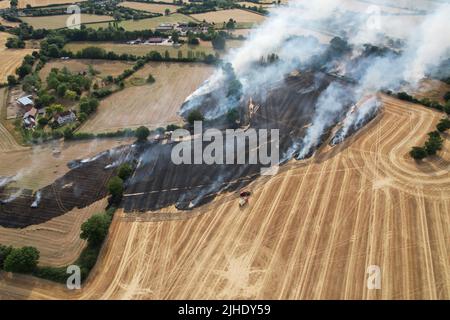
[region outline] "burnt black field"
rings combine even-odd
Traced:
[[[90,159],[74,161],[67,163],[71,170],[53,183],[40,190],[41,200],[36,208],[30,208],[36,198],[36,194],[26,190],[12,201],[5,201],[16,191],[5,186],[0,189],[0,225],[9,228],[23,228],[35,224],[39,224],[66,213],[76,207],[83,208],[107,196],[107,182],[115,174],[118,165],[125,162],[132,162],[136,164],[136,169],[132,177],[126,182],[124,195],[121,205],[126,212],[139,211],[151,211],[174,205],[179,209],[188,210],[209,202],[220,192],[238,190],[244,187],[259,176],[262,164],[199,164],[193,165],[187,164],[175,165],[171,160],[172,143],[163,144],[149,141],[143,144],[137,144],[119,147],[102,153]],[[305,133],[305,126],[311,122],[317,100],[321,93],[332,83],[340,80],[321,72],[307,72],[296,76],[290,76],[264,93],[264,97],[252,97],[255,104],[261,105],[258,111],[249,121],[250,128],[259,129],[279,129],[280,143],[279,149],[281,158],[295,142],[302,138]],[[248,97],[241,99],[239,108],[245,112],[249,101]],[[208,127],[214,127],[214,121],[208,121]],[[248,153],[248,147],[238,151]],[[350,87],[349,83],[342,83]]]

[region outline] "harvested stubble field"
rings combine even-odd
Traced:
[[[11,27],[15,27],[19,25],[21,23],[17,22],[12,22],[7,20],[2,17],[0,17],[0,25]]]
[[[1,0],[0,3],[0,9],[5,9],[10,7],[10,1],[6,0]]]
[[[176,12],[176,10],[181,6],[166,4],[152,3],[132,2],[127,1],[120,4],[121,6],[134,9],[148,12],[155,13],[165,14],[165,10],[168,9],[172,12]]]
[[[17,149],[11,147],[0,152],[0,177],[15,176],[19,180],[11,185],[15,187],[35,190],[43,187],[63,175],[70,169],[66,166],[70,160],[91,157],[101,152],[119,145],[131,143],[133,139],[99,139],[99,140],[68,142],[56,142],[38,147]],[[61,216],[56,217],[46,222],[21,229],[7,228],[0,227],[0,243],[7,245],[19,246],[30,245],[37,247],[40,251],[41,255],[40,261],[41,265],[63,266],[76,260],[85,243],[79,239],[80,225],[93,214],[102,211],[106,205],[106,198],[94,203],[83,209],[76,208]],[[62,152],[58,155],[53,154],[54,149]],[[1,135],[2,140],[6,136]],[[54,190],[56,196],[58,190]]]
[[[24,56],[33,52],[33,49],[9,49],[4,46],[8,38],[12,37],[9,33],[0,32],[0,56],[1,60],[0,69],[0,83],[6,82],[8,75],[14,75],[16,68],[20,66],[23,60]]]
[[[96,71],[100,72],[98,76],[103,77],[109,75],[115,77],[121,74],[124,70],[133,68],[134,62],[112,61],[106,60],[84,59],[71,59],[69,60],[53,60],[47,63],[46,64],[39,74],[41,79],[45,80],[53,68],[61,69],[65,67],[70,71],[75,73],[82,72],[87,72],[91,65]]]
[[[8,129],[7,129],[10,124],[6,121],[7,115],[7,111],[6,109],[8,90],[7,88],[0,88],[0,146],[0,152],[14,151],[23,149],[23,147],[18,144]]]
[[[95,133],[116,131],[125,128],[135,128],[142,125],[154,128],[181,121],[177,113],[178,109],[187,97],[205,80],[213,73],[213,67],[200,64],[176,63],[152,62],[134,74],[132,78],[139,78],[146,79],[151,73],[157,81],[150,85],[129,87],[102,100],[97,112],[79,128],[79,132],[88,132]]]
[[[132,31],[149,29],[153,29],[157,28],[160,24],[165,23],[181,23],[196,22],[196,20],[189,16],[178,13],[174,13],[167,16],[161,16],[157,17],[138,20],[128,20],[119,22],[119,26],[123,28],[128,31]],[[108,23],[104,22],[102,23],[89,24],[89,27],[94,29],[103,28],[108,28]]]
[[[21,20],[31,25],[36,29],[53,29],[66,28],[67,24],[66,25],[67,21],[70,17],[70,15],[55,15],[51,16],[27,17],[22,17]],[[81,14],[81,23],[91,23],[109,21],[114,21],[113,17],[109,16],[101,15],[85,14]]]
[[[312,159],[299,162],[293,161],[284,166],[276,176],[257,180],[248,187],[253,192],[248,207],[238,208],[236,195],[227,195],[202,208],[186,213],[159,214],[153,213],[126,216],[119,212],[114,219],[107,242],[95,268],[81,292],[68,292],[63,286],[25,276],[0,274],[0,297],[43,299],[55,298],[102,299],[228,299],[242,298],[271,299],[450,299],[449,223],[450,191],[450,141],[447,135],[443,153],[418,165],[407,154],[412,146],[423,142],[443,114],[385,96],[383,112],[365,128],[343,144],[333,148],[324,145]],[[379,265],[382,273],[382,290],[368,290],[366,269],[370,265]]]
[[[133,54],[137,56],[143,56],[152,51],[156,51],[163,55],[164,55],[167,50],[172,58],[178,58],[178,51],[182,51],[183,57],[187,57],[188,51],[197,52],[203,52],[206,54],[216,54],[210,43],[205,43],[198,45],[192,45],[184,44],[180,46],[152,45],[146,45],[142,44],[136,45],[131,45],[124,43],[102,42],[70,42],[63,48],[66,50],[75,53],[85,48],[95,46],[103,49],[107,51],[112,51],[118,54]]]
[[[231,19],[235,20],[239,25],[250,25],[255,24],[263,22],[266,18],[265,16],[251,12],[246,10],[236,9],[225,10],[215,11],[197,14],[193,14],[190,16],[200,21],[204,20],[210,23],[221,24]]]

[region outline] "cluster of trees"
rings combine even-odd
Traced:
[[[447,104],[443,105],[435,101],[431,101],[430,99],[426,98],[422,99],[418,99],[410,95],[405,92],[400,92],[396,94],[396,98],[406,101],[414,103],[421,104],[427,107],[435,109],[439,111],[443,111],[448,114],[450,114],[450,101],[447,100]],[[387,92],[388,94],[392,92]]]
[[[10,37],[12,38],[8,38],[5,45],[8,48],[25,48],[25,42],[23,39],[14,37]]]
[[[12,248],[14,247],[8,246],[0,245],[0,268],[8,272],[31,273],[36,270],[39,259],[40,253],[36,248],[32,247]]]
[[[274,63],[278,61],[279,61],[279,57],[277,54],[273,53],[272,54],[268,54],[267,57],[261,56],[259,63],[262,66],[266,66]]]
[[[436,155],[437,152],[442,149],[443,143],[443,139],[440,134],[440,132],[444,132],[450,128],[450,120],[447,118],[442,120],[438,123],[437,128],[438,130],[428,133],[428,139],[423,146],[414,146],[410,152],[411,157],[417,160],[421,160],[428,156]]]
[[[220,10],[237,8],[242,9],[250,10],[260,14],[266,14],[269,12],[260,5],[259,6],[257,1],[249,1],[255,3],[255,6],[250,5],[240,4],[234,1],[230,0],[199,0],[195,1],[191,1],[188,3],[184,3],[181,1],[180,5],[184,5],[181,8],[177,9],[177,12],[185,14],[191,14],[202,13]],[[138,0],[134,0],[140,2],[154,2],[152,1]]]
[[[32,54],[34,55],[26,55],[23,60],[22,64],[15,70],[16,75],[20,78],[18,79],[23,79],[26,75],[31,74],[33,70],[33,66],[36,59],[36,54]]]
[[[227,97],[230,98],[234,98],[236,101],[239,100],[242,94],[242,85],[241,83],[236,76],[236,75],[232,66],[230,63],[227,63],[222,66],[222,70],[223,70],[226,77],[227,89]]]
[[[134,170],[134,166],[128,163],[124,163],[118,168],[117,175],[109,180],[108,185],[108,191],[110,195],[109,204],[112,205],[118,205],[122,199],[123,194],[124,190],[124,182],[133,174]],[[139,129],[136,132],[138,135]],[[140,127],[143,128],[145,127]]]
[[[47,77],[46,81],[47,83],[47,90],[54,90],[57,96],[61,98],[65,98],[71,100],[78,100],[82,92],[90,90],[92,84],[92,80],[85,74],[81,74],[71,73],[67,68],[63,68],[60,70],[56,68],[53,68]]]
[[[247,5],[245,4],[241,5],[237,3],[236,6],[238,8],[244,9],[256,12],[257,13],[265,15],[269,13],[269,11],[260,5],[258,7],[257,5],[253,6]]]
[[[161,14],[145,12],[146,11],[136,10],[128,7],[122,6],[118,6],[119,1],[113,1],[107,2],[103,1],[99,3],[92,1],[86,1],[79,4],[82,13],[86,13],[100,15],[108,15],[113,16],[115,20],[128,20],[132,19],[135,20],[160,16]]]
[[[190,62],[202,62],[210,64],[217,62],[217,58],[215,55],[209,54],[208,55],[203,52],[195,52],[189,50],[186,57],[183,56],[183,52],[180,50],[176,58],[170,56],[169,51],[168,53],[167,49],[163,56],[162,54],[156,51],[152,51],[148,53],[144,56],[138,56],[131,54],[118,54],[111,51],[107,52],[103,49],[98,47],[88,47],[81,50],[74,54],[70,52],[65,54],[69,57],[73,57],[79,59],[95,59],[116,60],[135,61],[144,60],[145,62],[154,61],[167,61]]]

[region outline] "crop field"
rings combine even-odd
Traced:
[[[38,147],[28,148],[21,147],[17,149],[12,143],[7,150],[1,150],[0,155],[0,177],[15,176],[17,181],[11,186],[15,187],[33,190],[44,187],[68,171],[67,162],[74,159],[91,157],[103,151],[122,144],[130,143],[133,139],[99,139],[101,140],[66,142],[55,142]],[[40,264],[45,265],[60,266],[73,262],[78,256],[83,247],[85,242],[79,239],[80,225],[93,214],[102,211],[106,205],[106,198],[82,209],[76,208],[65,214],[43,223],[21,229],[7,228],[0,227],[0,243],[8,245],[18,246],[31,245],[37,247],[41,253]],[[1,137],[0,149],[4,144],[7,135],[3,135],[2,126],[0,126]],[[52,154],[55,149],[62,152],[58,155]]]
[[[75,53],[87,47],[95,46],[106,50],[107,52],[112,51],[118,54],[133,54],[139,56],[143,56],[152,51],[156,51],[164,55],[165,51],[168,51],[171,57],[176,58],[179,51],[182,51],[184,57],[187,57],[188,51],[199,52],[203,52],[206,54],[214,54],[215,52],[210,43],[205,43],[195,46],[186,44],[179,46],[153,45],[131,45],[124,43],[102,42],[72,42],[65,45],[64,49]]]
[[[8,97],[7,98],[8,92],[8,88],[0,88],[0,152],[16,151],[24,148],[18,144],[9,130],[8,132],[7,126],[10,124],[6,120],[7,116],[7,112],[6,108]]]
[[[253,192],[248,206],[239,209],[237,195],[226,194],[204,207],[189,212],[155,213],[128,215],[118,212],[112,224],[107,242],[92,275],[80,292],[68,292],[64,286],[16,274],[12,280],[6,273],[0,274],[0,297],[43,299],[53,298],[106,299],[237,299],[241,298],[264,299],[450,299],[449,223],[450,193],[450,138],[445,136],[444,150],[438,156],[417,164],[407,154],[412,146],[423,142],[442,115],[432,110],[384,96],[384,110],[364,129],[338,147],[322,146],[313,158],[299,162],[294,160],[284,166],[276,176],[257,179],[248,188]],[[381,290],[368,290],[366,269],[371,265],[379,265],[382,273]]]
[[[81,132],[89,132],[96,133],[114,131],[125,128],[134,128],[143,125],[153,128],[164,126],[171,123],[177,123],[181,121],[177,113],[178,109],[187,97],[213,72],[213,68],[207,65],[179,63],[161,63],[151,62],[142,69],[135,73],[132,78],[137,78],[146,79],[150,73],[154,76],[156,82],[150,85],[146,84],[143,86],[131,86],[102,100],[100,105],[96,114],[82,125],[79,130]]]
[[[1,57],[0,72],[0,82],[2,83],[6,82],[7,76],[15,73],[16,68],[21,65],[23,59],[25,55],[30,54],[34,51],[31,49],[9,49],[5,47],[6,40],[10,37],[12,37],[11,35],[0,31],[0,53]]]
[[[102,60],[86,59],[71,59],[69,60],[53,60],[47,63],[41,70],[39,74],[41,79],[45,80],[52,69],[55,68],[61,69],[65,67],[72,72],[78,73],[79,72],[86,72],[89,70],[89,66],[92,66],[96,71],[100,72],[98,76],[103,77],[109,75],[115,77],[121,74],[125,70],[133,67],[133,62],[113,61]]]
[[[252,25],[260,23],[264,21],[266,17],[262,15],[239,9],[232,9],[228,10],[224,10],[190,15],[194,18],[200,21],[204,20],[211,23],[218,24],[222,24],[230,19],[235,20],[239,26],[247,26],[251,27]]]
[[[8,21],[2,17],[0,17],[0,25],[1,25],[9,27],[14,27],[19,25],[21,23]]]
[[[49,29],[54,29],[65,28],[67,21],[70,17],[70,15],[55,15],[50,17],[46,16],[36,17],[22,17],[20,19],[34,27],[32,28],[38,29],[42,28]],[[81,14],[81,23],[90,23],[108,21],[114,21],[113,17],[109,16],[101,15],[85,14]]]
[[[26,8],[27,5],[31,5],[33,7],[41,7],[51,5],[66,4],[70,4],[74,2],[76,1],[67,0],[18,0],[18,7],[21,8]],[[3,8],[1,3],[5,2],[8,3],[8,8],[9,6],[9,1],[5,0],[0,1],[0,8]],[[86,0],[75,0],[77,1],[75,2],[79,2],[88,1]]]
[[[165,14],[165,10],[168,9],[172,12],[176,12],[176,10],[181,6],[166,4],[150,3],[130,2],[127,1],[120,4],[122,6],[134,9],[148,12],[155,13]]]
[[[167,16],[163,16],[157,17],[138,20],[128,20],[119,22],[119,26],[123,28],[128,31],[132,31],[148,29],[154,29],[163,23],[181,23],[196,22],[196,20],[186,15],[175,13]],[[109,24],[104,22],[100,23],[90,24],[88,27],[96,29],[100,28],[107,28]]]
[[[10,7],[10,1],[6,0],[1,0],[0,3],[0,9],[5,9]]]

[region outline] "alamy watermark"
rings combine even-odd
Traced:
[[[71,265],[67,267],[66,273],[71,275],[67,278],[66,285],[66,287],[70,290],[77,290],[81,289],[81,270],[79,266],[75,265]]]
[[[226,129],[225,132],[217,129],[208,129],[203,132],[202,121],[194,121],[194,135],[187,130],[183,129],[177,129],[172,134],[172,141],[179,141],[172,149],[171,158],[172,162],[177,165],[184,164],[205,164],[209,165],[218,164],[245,164],[254,165],[258,164],[262,166],[260,173],[263,175],[273,175],[278,172],[279,164],[279,129],[258,129],[250,128],[246,130],[240,129]],[[210,142],[205,147],[204,142]]]
[[[377,290],[381,289],[381,268],[377,265],[371,265],[367,267],[366,273],[369,275],[367,279],[367,289],[372,290]]]
[[[81,27],[81,10],[79,6],[77,5],[69,5],[67,9],[66,13],[71,15],[66,19],[66,27],[70,29],[80,29]]]

